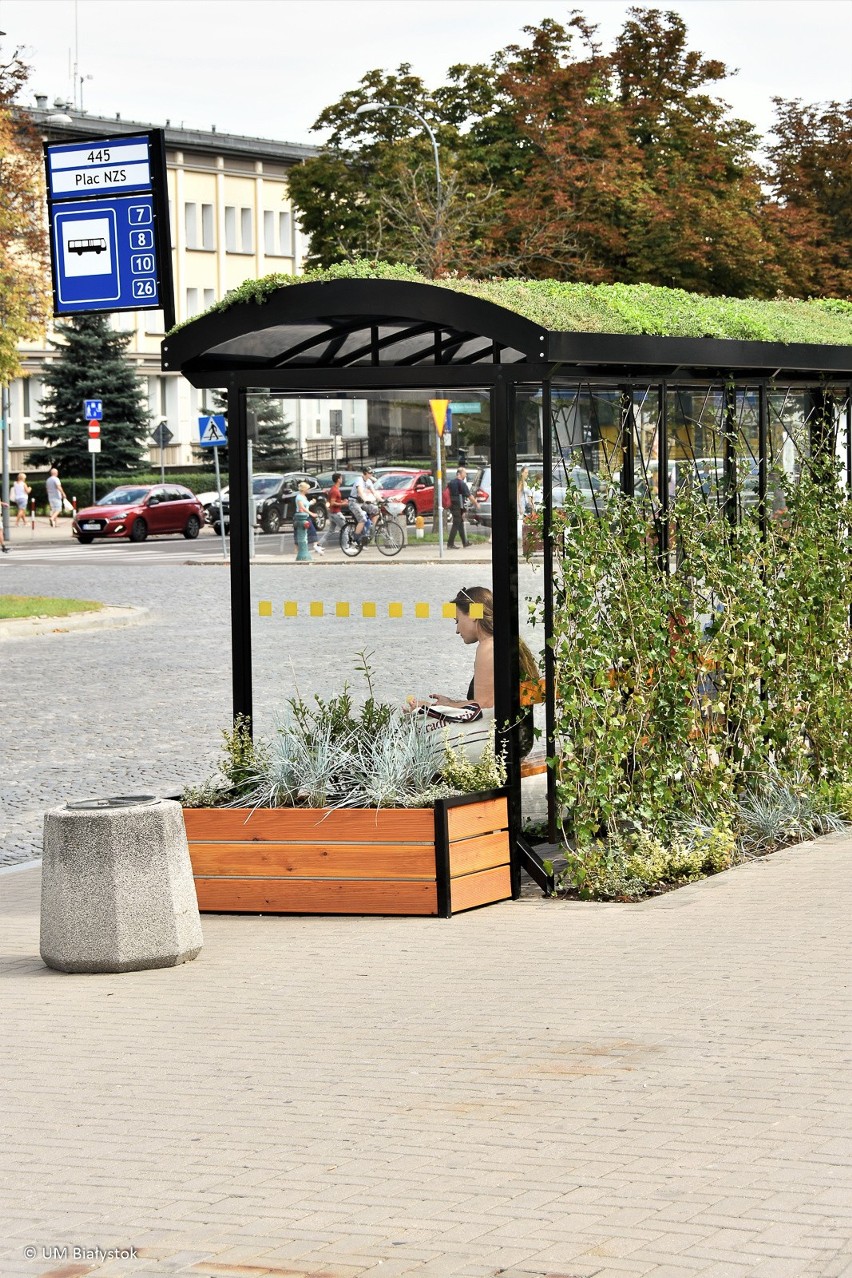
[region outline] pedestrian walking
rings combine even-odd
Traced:
[[[452,523],[447,545],[449,550],[455,548],[455,538],[459,538],[464,549],[469,545],[465,529],[465,514],[468,503],[477,504],[467,483],[467,473],[465,467],[459,467],[454,478],[450,480],[447,485],[450,501],[450,510]]]
[[[346,525],[346,521],[342,512],[348,506],[348,501],[343,498],[340,486],[343,475],[339,472],[335,472],[331,478],[331,486],[328,492],[328,520],[327,525],[316,547],[317,553],[324,553],[325,546],[334,538],[339,538],[339,534]]]
[[[16,526],[26,525],[28,503],[32,488],[27,484],[25,473],[18,473],[13,488],[13,500],[17,509]]]
[[[50,470],[46,485],[49,508],[49,518],[50,526],[54,528],[58,527],[58,519],[62,512],[63,501],[67,499],[64,490],[58,476],[58,471],[55,467]]]

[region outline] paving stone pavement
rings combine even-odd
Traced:
[[[231,708],[229,569],[215,558],[194,567],[181,562],[120,562],[33,564],[7,556],[1,566],[0,589],[10,593],[95,599],[112,606],[148,609],[142,621],[126,628],[80,633],[65,631],[59,621],[55,633],[2,643],[2,665],[9,723],[0,778],[0,866],[40,856],[44,810],[59,803],[115,793],[170,793],[184,784],[197,783],[211,774]],[[452,597],[461,586],[490,582],[490,564],[457,558],[440,564],[413,560],[348,562],[339,556],[316,566],[260,563],[252,571],[253,602],[263,598],[274,602],[275,617],[255,621],[255,712],[260,732],[272,730],[274,713],[294,692],[331,694],[348,679],[357,695],[366,688],[356,668],[359,650],[373,651],[377,694],[402,701],[407,693],[466,690],[472,664],[470,653],[454,635],[452,623],[438,615],[419,622],[362,617],[284,620],[281,601],[295,598],[303,615],[311,600],[374,600],[378,602],[425,600],[435,604]],[[539,593],[541,577],[527,566],[521,571],[531,594]]]
[[[524,900],[442,920],[204,916],[205,949],[194,963],[160,971],[81,977],[49,972],[38,959],[38,867],[7,871],[0,877],[4,1027],[3,1092],[9,1128],[0,1157],[0,1273],[6,1278],[188,1274],[198,1278],[261,1276],[526,1278],[652,1275],[656,1278],[850,1278],[852,1271],[852,1083],[849,992],[850,839],[835,836],[755,862],[646,904],[608,906]],[[130,1258],[74,1260],[73,1247],[134,1252]]]

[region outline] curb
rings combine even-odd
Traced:
[[[62,634],[77,631],[88,631],[123,627],[141,623],[147,619],[150,610],[139,607],[107,607],[101,610],[75,613],[65,617],[35,617],[12,619],[0,621],[0,642],[54,634]]]

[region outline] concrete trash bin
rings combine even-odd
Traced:
[[[177,802],[148,796],[124,796],[72,804],[45,813],[42,876],[40,951],[46,966],[69,973],[113,973],[172,966],[195,959],[202,947],[201,926],[181,806]]]

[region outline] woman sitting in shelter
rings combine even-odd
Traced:
[[[456,632],[466,645],[476,644],[473,673],[466,699],[457,699],[438,693],[431,694],[428,703],[411,703],[411,709],[423,711],[427,717],[446,727],[458,725],[462,730],[453,734],[447,743],[462,745],[468,750],[479,748],[479,754],[491,735],[495,701],[494,686],[494,616],[492,591],[484,587],[476,586],[460,590],[454,600],[456,611]],[[518,643],[521,683],[531,680],[538,683],[540,676],[534,657],[527,645],[521,639]],[[528,753],[533,743],[532,708],[522,711],[521,730],[521,753]]]

